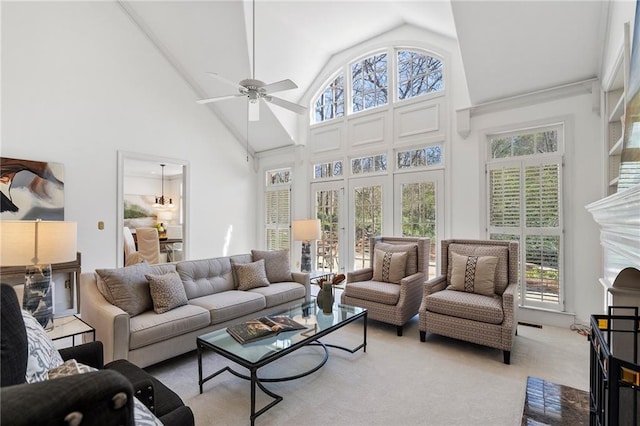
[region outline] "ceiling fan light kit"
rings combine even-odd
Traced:
[[[215,73],[206,73],[227,85],[236,88],[239,93],[232,95],[226,95],[203,99],[196,101],[199,104],[205,104],[240,97],[246,97],[248,100],[248,121],[259,121],[259,105],[260,99],[274,104],[298,114],[302,114],[306,112],[307,108],[303,106],[280,98],[274,97],[270,94],[295,89],[298,87],[292,80],[287,79],[272,83],[266,85],[263,81],[255,79],[255,0],[253,2],[253,67],[252,78],[242,80],[237,84]]]

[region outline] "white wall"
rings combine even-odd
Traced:
[[[78,248],[83,256],[83,271],[116,265],[116,187],[118,150],[158,155],[189,161],[191,195],[189,216],[190,230],[190,258],[201,258],[222,255],[230,227],[229,254],[246,252],[255,245],[256,178],[239,144],[209,110],[195,103],[196,96],[134,25],[115,2],[2,2],[2,156],[59,162],[65,164],[65,219],[78,222]],[[97,221],[105,221],[104,231],[97,229]]]

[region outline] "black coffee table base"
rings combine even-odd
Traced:
[[[366,353],[367,311],[362,314],[363,320],[363,343],[352,349],[336,345],[326,344],[317,340],[321,335],[316,335],[315,339],[308,341],[304,344],[293,347],[291,351],[283,351],[282,356],[276,357],[266,362],[249,365],[241,358],[236,357],[229,353],[224,353],[211,346],[204,344],[198,339],[197,347],[199,378],[199,389],[201,395],[203,392],[203,384],[222,373],[228,372],[240,378],[251,381],[251,416],[250,414],[251,425],[255,425],[255,419],[283,400],[283,397],[272,392],[265,387],[262,383],[283,382],[298,379],[309,375],[315,372],[324,366],[328,360],[329,356],[329,347],[345,351],[353,354],[361,349]],[[290,376],[274,378],[259,378],[257,374],[258,369],[293,351],[305,346],[319,346],[323,348],[324,354],[323,358],[319,364],[304,372]],[[203,378],[202,367],[202,351],[206,349],[212,350],[237,363],[244,367],[249,369],[251,375],[246,375],[238,372],[227,366],[219,370],[208,376]],[[274,399],[273,401],[256,411],[256,386],[260,389],[267,395]],[[353,318],[344,324],[351,322],[357,318]]]

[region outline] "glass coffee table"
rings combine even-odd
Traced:
[[[199,374],[199,391],[203,394],[203,384],[220,374],[227,371],[236,376],[251,381],[251,425],[255,423],[256,418],[280,402],[284,398],[266,389],[264,383],[294,380],[310,374],[318,370],[328,361],[329,347],[354,353],[361,349],[366,353],[367,321],[367,309],[335,303],[331,313],[327,314],[317,307],[315,299],[312,300],[269,315],[274,316],[285,315],[307,328],[300,330],[282,332],[272,337],[254,342],[241,344],[237,341],[224,329],[218,330],[197,337],[198,370]],[[309,370],[277,378],[261,378],[257,375],[259,369],[305,346],[319,346],[323,348],[324,355],[320,363]],[[363,319],[363,340],[361,344],[352,349],[320,342],[321,338],[361,318]],[[227,366],[203,378],[202,355],[203,350],[211,350],[249,370],[250,376],[240,373]],[[256,386],[273,399],[270,403],[256,411]]]

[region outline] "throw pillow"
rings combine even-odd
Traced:
[[[277,250],[267,251],[251,250],[252,254],[253,262],[264,258],[266,275],[270,283],[283,282],[292,280],[289,258],[289,250]]]
[[[95,368],[78,362],[74,359],[69,359],[59,366],[51,369],[48,372],[48,379],[51,380],[59,377],[63,377],[68,376],[95,371],[98,371]]]
[[[405,273],[408,254],[405,252],[387,252],[375,249],[374,252],[374,257],[373,280],[398,284],[402,278],[406,277]]]
[[[145,275],[172,272],[176,272],[175,265],[171,264],[152,266],[146,263],[141,263],[126,267],[113,269],[97,269],[96,272],[98,276],[98,288],[105,298],[112,304],[127,312],[130,316],[134,316],[146,311],[153,309],[153,302],[150,293],[148,280]]]
[[[249,290],[253,288],[264,287],[269,286],[269,281],[266,274],[265,267],[265,262],[263,258],[253,263],[242,264],[232,263],[232,266],[235,272],[238,282],[238,290]]]
[[[188,304],[186,293],[181,279],[177,272],[171,272],[161,275],[145,274],[149,284],[150,293],[153,303],[154,311],[159,314],[163,313],[180,306]]]
[[[378,249],[387,252],[407,252],[407,259],[405,271],[405,276],[409,276],[414,274],[418,272],[418,264],[417,243],[403,244],[394,244],[381,242],[375,244],[374,249]]]
[[[487,296],[493,296],[495,291],[495,275],[498,258],[493,256],[465,256],[455,253],[451,253],[452,257],[452,263],[451,284],[446,288],[452,290],[470,292]]]
[[[27,334],[28,352],[27,369],[25,378],[27,383],[33,383],[43,381],[47,379],[47,372],[51,369],[62,365],[63,361],[53,342],[38,321],[29,313],[23,310],[22,315],[24,321]]]

